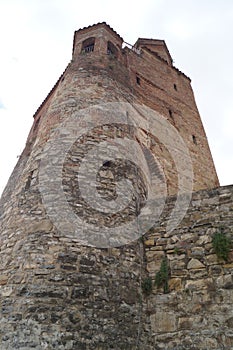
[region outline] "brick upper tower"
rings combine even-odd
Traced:
[[[159,138],[160,130],[150,130],[143,124],[145,120],[140,108],[145,108],[160,115],[166,125],[173,127],[183,140],[191,160],[193,171],[193,191],[216,188],[219,184],[206,136],[196,105],[189,78],[173,66],[172,59],[164,40],[139,38],[133,47],[123,46],[124,40],[106,23],[100,23],[76,31],[74,35],[72,60],[34,115],[34,122],[28,137],[26,145],[3,193],[0,204],[1,216],[1,273],[0,278],[2,309],[1,320],[1,349],[136,349],[155,349],[147,334],[153,331],[153,324],[147,319],[145,298],[142,294],[142,281],[147,275],[143,245],[137,239],[123,246],[115,245],[92,246],[81,244],[78,237],[70,235],[72,221],[69,226],[64,216],[59,217],[59,224],[63,224],[64,231],[58,228],[44,204],[41,191],[40,168],[46,157],[44,150],[48,147],[51,158],[47,162],[56,166],[66,144],[59,149],[48,146],[53,133],[75,113],[82,117],[82,113],[97,105],[104,109],[105,104],[122,104],[137,109],[140,126],[137,130],[126,123],[116,123],[114,111],[109,116],[113,121],[112,125],[97,126],[72,143],[64,159],[64,165],[59,174],[63,176],[62,188],[66,194],[65,198],[76,215],[81,216],[86,223],[96,226],[112,228],[135,216],[143,207],[147,194],[142,174],[134,167],[132,159],[121,164],[120,160],[104,162],[98,174],[99,191],[107,201],[117,197],[113,177],[117,182],[128,171],[128,178],[133,184],[135,196],[125,209],[115,216],[90,208],[91,204],[84,200],[78,188],[77,171],[81,166],[80,159],[92,149],[93,145],[110,138],[114,146],[114,138],[136,141],[147,156],[146,147],[154,159],[159,159],[160,166],[156,176],[166,182],[168,195],[176,195],[180,183],[176,165],[169,150]],[[55,211],[61,204],[57,194],[56,179],[45,172],[43,180],[52,187],[48,197]],[[121,111],[128,119],[133,109]],[[62,144],[65,127],[60,135]],[[76,122],[72,123],[72,130],[76,129]],[[174,141],[174,149],[180,146]],[[91,236],[92,232],[87,230],[86,235]],[[87,229],[84,223],[81,230]],[[184,172],[187,164],[183,163]]]
[[[72,98],[78,109],[103,102],[118,101],[132,102],[145,105],[160,113],[175,127],[185,142],[191,155],[194,175],[194,181],[193,190],[217,187],[219,184],[206,136],[195,101],[189,78],[173,66],[171,56],[164,41],[152,39],[138,39],[135,45],[130,48],[126,47],[122,48],[124,41],[114,30],[104,23],[101,23],[76,31],[74,35],[73,54],[71,62],[50,93],[34,115],[35,120],[27,142],[27,152],[32,145],[37,134],[39,139],[46,137],[62,118],[64,114],[60,107],[59,111],[53,107],[53,100],[58,97],[56,103],[61,103],[62,98],[66,99],[69,107]],[[158,141],[156,146],[151,144],[152,151],[162,160],[164,173],[166,174],[169,193],[175,194],[177,185],[177,176],[168,153]],[[48,115],[48,111],[54,110],[52,116]],[[63,109],[66,102],[62,101]]]

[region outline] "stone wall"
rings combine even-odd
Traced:
[[[153,290],[148,298],[148,304],[147,312],[150,318],[152,331],[151,336],[155,343],[155,349],[229,349],[233,349],[233,249],[229,255],[228,262],[218,258],[213,250],[212,239],[214,234],[221,231],[233,241],[233,185],[194,193],[190,206],[185,217],[178,227],[170,235],[165,229],[170,206],[175,199],[168,201],[164,219],[160,218],[163,223],[160,227],[155,228],[153,233],[149,233],[144,243],[148,274],[154,281],[156,274],[160,268],[162,259],[166,256],[170,271],[168,281],[168,293],[164,294],[162,286],[158,288],[153,285]]]
[[[204,349],[231,349],[233,345],[232,314],[233,290],[233,252],[229,253],[229,262],[219,260],[212,250],[212,235],[222,229],[229,237],[233,237],[233,225],[232,206],[233,187],[229,186],[195,193],[185,218],[171,234],[166,233],[165,227],[167,216],[176,198],[170,198],[160,222],[161,227],[155,227],[142,239],[120,248],[102,249],[80,246],[78,240],[61,237],[49,220],[45,218],[31,223],[27,228],[22,228],[20,221],[10,233],[6,231],[1,237],[1,265],[0,286],[1,308],[0,334],[1,349],[122,349],[170,349],[175,350],[193,349],[197,350]],[[149,294],[145,293],[144,282],[150,277],[154,280],[164,256],[167,257],[170,270],[168,282],[169,290],[166,294],[162,288],[153,287]],[[37,196],[33,193],[34,201]]]
[[[1,349],[78,349],[126,349],[147,348],[147,341],[144,329],[147,323],[146,313],[140,300],[141,293],[140,286],[140,248],[138,244],[110,251],[93,249],[78,246],[77,242],[60,240],[42,224],[30,234],[30,240],[17,250],[18,261],[24,255],[24,261],[19,263],[17,273],[11,271],[9,267],[1,274],[0,291],[2,308],[0,325],[1,333],[0,337]]]
[[[192,203],[186,216],[177,229],[170,236],[165,229],[166,218],[174,203],[174,197],[167,199],[163,218],[143,238],[132,240],[129,244],[112,248],[92,248],[81,242],[79,238],[68,234],[70,226],[66,224],[62,233],[49,216],[42,199],[40,169],[45,157],[44,149],[54,130],[72,115],[92,106],[120,102],[129,103],[132,109],[122,111],[127,119],[135,105],[145,105],[162,114],[178,131],[185,141],[194,164],[194,190],[214,187],[218,181],[206,138],[195,103],[189,79],[156,54],[144,49],[140,55],[133,50],[121,49],[122,39],[105,24],[79,31],[75,35],[73,59],[46,99],[38,109],[25,148],[9,180],[0,202],[0,295],[1,305],[0,342],[2,350],[25,349],[99,349],[200,349],[200,342],[203,349],[230,348],[232,339],[231,332],[230,299],[232,295],[230,276],[231,263],[227,264],[218,261],[212,251],[211,236],[222,225],[228,235],[232,232],[232,187],[193,193]],[[105,138],[127,138],[138,142],[141,148],[149,148],[152,154],[160,160],[166,178],[169,195],[177,192],[178,176],[170,152],[149,132],[145,132],[144,127],[135,130],[125,123],[117,126],[112,123],[103,127],[96,127],[91,134],[86,134],[72,145],[66,157],[62,171],[63,181],[62,185],[68,204],[76,214],[84,214],[86,222],[91,221],[100,227],[115,225],[118,219],[128,221],[143,207],[147,195],[141,172],[129,162],[104,164],[98,173],[99,191],[106,200],[115,198],[115,186],[119,178],[125,177],[132,182],[136,197],[119,216],[98,215],[83,203],[78,190],[77,177],[79,157]],[[169,294],[155,288],[146,293],[145,282],[154,277],[165,254],[168,258],[171,274],[169,280]],[[97,38],[95,51],[83,55],[80,51],[82,41],[94,32]],[[119,50],[117,58],[106,54],[106,44],[109,39]],[[59,155],[59,149],[52,149],[52,158],[47,159],[55,165]],[[46,180],[56,192],[55,179],[48,174]],[[192,137],[194,129],[199,131],[195,143]],[[139,113],[137,118],[142,124],[144,116]],[[192,321],[189,316],[191,312],[197,314]],[[55,196],[53,202],[59,207],[60,203]],[[78,127],[75,120],[72,128]],[[140,79],[140,85],[136,79],[137,75]]]

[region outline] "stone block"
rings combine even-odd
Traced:
[[[4,297],[8,297],[12,295],[11,294],[13,293],[13,287],[9,286],[3,286],[1,287],[0,285],[0,296]]]
[[[207,289],[208,285],[211,283],[213,283],[213,280],[210,278],[205,278],[207,279],[191,280],[187,280],[185,285],[185,289],[196,290]]]
[[[8,277],[5,275],[0,275],[0,285],[5,285],[7,282],[8,281]]]
[[[155,244],[155,240],[154,239],[151,239],[144,241],[144,244],[147,246],[154,246]]]
[[[169,312],[157,311],[156,313],[150,316],[153,332],[157,333],[164,332],[173,332],[177,330],[176,322],[177,322],[176,318],[174,314],[174,313]]]
[[[53,226],[53,225],[50,220],[46,220],[44,219],[42,220],[37,222],[35,221],[27,225],[26,229],[26,233],[28,234],[38,232],[50,232],[52,230]]]
[[[188,269],[198,269],[205,268],[205,266],[197,259],[192,258],[189,262],[187,266]]]
[[[178,323],[178,328],[181,329],[186,329],[184,330],[192,329],[193,323],[193,322],[192,318],[188,317],[181,317],[183,318],[179,318]]]
[[[211,254],[206,256],[206,261],[208,265],[215,265],[219,262],[216,254]]]
[[[174,291],[178,291],[182,289],[182,282],[181,278],[173,278],[169,280],[169,290],[171,291],[176,290]]]
[[[189,275],[191,279],[198,279],[203,278],[207,276],[208,276],[208,272],[207,269],[202,268],[200,269],[190,269],[189,271]]]
[[[226,275],[224,275],[217,278],[216,281],[217,287],[222,288],[229,289],[233,289],[233,276],[230,274]]]
[[[161,262],[164,256],[164,252],[162,251],[154,251],[155,254],[153,254],[154,260],[151,261],[147,263],[147,269],[149,273],[153,273],[157,272],[160,268]]]

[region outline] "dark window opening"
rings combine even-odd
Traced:
[[[174,84],[174,88],[177,92],[177,86],[178,85]]]
[[[107,54],[112,56],[116,58],[117,58],[118,54],[118,51],[114,44],[112,42],[108,41],[107,46]]]
[[[84,41],[83,41],[82,45],[82,49],[81,51],[82,53],[86,53],[93,52],[94,51],[95,39],[96,38],[92,37],[90,38],[89,38]]]
[[[197,144],[197,140],[195,135],[192,135],[193,142],[196,146]]]
[[[137,75],[136,77],[136,81],[138,85],[141,85],[141,81],[139,77]]]
[[[173,120],[173,114],[171,110],[169,110],[169,115]]]

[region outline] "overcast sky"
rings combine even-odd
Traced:
[[[125,41],[134,44],[138,37],[164,39],[173,58],[175,66],[191,78],[197,103],[207,135],[221,185],[233,184],[233,32],[233,0],[227,0],[123,0],[114,1],[106,0],[94,1],[62,0],[0,0],[0,42],[1,46],[0,61],[0,194],[3,189],[25,144],[27,136],[33,121],[32,116],[53,86],[71,59],[72,50],[73,32],[78,29],[95,23],[105,21],[123,37]]]

